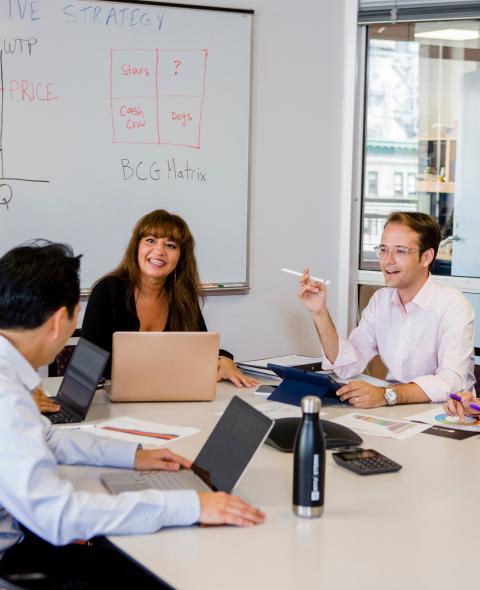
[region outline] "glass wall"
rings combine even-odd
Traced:
[[[378,265],[373,249],[379,243],[385,219],[392,210],[423,211],[436,217],[442,229],[442,241],[434,273],[467,277],[480,277],[480,220],[480,142],[480,21],[476,20],[372,25],[368,27],[367,44],[366,93],[360,270],[378,270]]]

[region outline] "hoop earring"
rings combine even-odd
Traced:
[[[176,271],[176,267],[174,270],[174,286],[176,286],[177,276]]]

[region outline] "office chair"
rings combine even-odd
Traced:
[[[51,364],[48,365],[48,377],[58,377],[64,375],[76,346],[76,340],[75,343],[67,344],[60,352]],[[81,336],[81,329],[76,329],[71,337],[77,339]]]
[[[24,590],[24,587],[19,586],[11,583],[7,581],[2,578],[0,578],[0,590]]]
[[[480,398],[480,360],[479,360],[477,365],[477,360],[475,360],[474,372],[475,380],[475,384],[476,396]],[[474,348],[475,356],[476,358],[480,358],[480,350],[479,346]]]

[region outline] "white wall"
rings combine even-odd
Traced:
[[[233,6],[254,9],[253,73],[250,229],[250,294],[243,296],[212,296],[207,299],[204,311],[208,328],[222,333],[222,345],[233,352],[238,360],[291,353],[319,354],[318,341],[312,323],[297,298],[297,280],[279,271],[282,266],[300,270],[308,264],[316,275],[331,279],[330,307],[334,317],[347,314],[346,294],[349,276],[340,276],[340,240],[348,241],[351,232],[343,230],[341,203],[343,167],[342,156],[342,129],[344,118],[345,30],[348,0],[298,0],[294,3],[275,0],[236,0]],[[232,3],[208,0],[202,4],[232,7]],[[343,301],[339,310],[337,301]]]
[[[313,274],[332,280],[329,294],[330,308],[334,319],[346,327],[348,307],[348,276],[351,157],[351,143],[342,142],[342,134],[348,138],[352,133],[354,65],[355,0],[298,0],[294,3],[277,0],[203,0],[197,4],[254,9],[250,228],[250,294],[240,296],[211,296],[205,300],[204,314],[209,330],[221,332],[223,346],[235,354],[237,361],[291,353],[318,355],[319,346],[312,322],[297,298],[298,283],[294,277],[280,272],[281,266],[301,270],[305,264],[310,266]]]

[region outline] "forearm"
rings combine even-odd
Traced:
[[[36,534],[51,543],[58,545],[66,544],[78,539],[88,539],[97,535],[120,534],[138,534],[153,533],[166,526],[186,526],[197,522],[200,516],[200,508],[198,494],[192,490],[181,490],[169,491],[149,490],[111,495],[104,493],[91,493],[83,491],[74,491],[69,481],[58,478],[49,473],[41,482],[36,478],[34,493],[30,493],[28,498],[23,496],[23,502],[12,502],[7,498],[5,504],[11,514]]]
[[[424,392],[422,388],[415,383],[407,383],[403,384],[393,384],[389,386],[397,392],[398,403],[402,404],[417,403],[421,403],[430,402],[431,400],[428,395]]]
[[[133,468],[134,464],[137,445],[126,441],[108,439],[83,431],[64,429],[56,429],[50,428],[47,435],[47,443],[59,463],[70,464],[96,465],[129,468]]]
[[[339,350],[339,338],[334,324],[327,309],[325,308],[316,314],[312,314],[312,317],[321,342],[324,354],[330,363],[334,364],[338,356]]]

